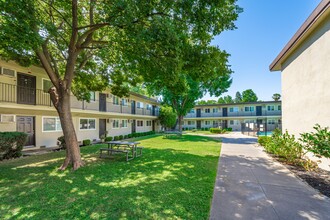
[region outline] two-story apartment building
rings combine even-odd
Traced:
[[[264,128],[270,131],[281,125],[281,101],[270,101],[266,102],[255,102],[243,103],[221,104],[200,105],[196,105],[184,118],[183,128],[190,129],[197,128],[195,129],[217,127],[227,128],[231,128],[235,131],[240,131],[246,127],[253,129],[252,125],[253,126],[264,126]]]
[[[48,90],[52,84],[43,68],[34,66],[28,67],[23,67],[13,62],[0,61],[0,131],[19,131],[29,133],[28,146],[44,146],[48,147],[56,145],[57,138],[62,135],[62,131],[60,121],[56,111],[51,102]],[[71,98],[71,109],[78,140],[81,141],[85,139],[95,140],[99,140],[101,135],[108,133],[108,136],[124,135],[136,132],[156,131],[160,129],[160,124],[156,121],[159,111],[159,103],[154,99],[135,93],[131,93],[129,97],[121,98],[112,95],[110,90],[102,92],[91,92],[91,102],[77,100],[73,95]]]

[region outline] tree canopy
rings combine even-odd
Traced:
[[[127,94],[131,85],[135,85],[143,81],[156,84],[166,91],[171,91],[171,86],[176,85],[179,91],[184,91],[184,85],[191,84],[192,80],[212,61],[208,56],[222,56],[222,60],[226,60],[227,54],[213,47],[208,46],[213,37],[225,30],[233,29],[235,20],[241,10],[236,4],[236,0],[221,1],[213,0],[155,1],[146,0],[138,1],[129,1],[67,0],[13,0],[9,1],[0,1],[0,56],[4,59],[17,61],[22,65],[28,66],[34,64],[43,66],[53,85],[49,95],[59,115],[67,147],[67,155],[61,169],[65,169],[70,164],[76,169],[83,165],[71,115],[70,100],[71,92],[79,98],[89,100],[89,90],[100,91],[110,86],[113,94],[120,96]],[[204,88],[218,84],[223,82],[207,80],[201,77],[203,84],[193,84],[199,88]],[[193,61],[205,64],[188,74],[189,65],[193,65]],[[220,62],[218,69],[226,69],[225,62]],[[191,60],[187,63],[183,62],[183,57],[189,55]],[[219,94],[218,90],[210,88],[210,93]],[[198,59],[204,59],[208,62],[202,62]],[[193,97],[201,97],[200,93]],[[204,56],[194,56],[200,53]],[[168,84],[173,81],[173,85]]]
[[[242,92],[242,102],[257,102],[258,100],[258,98],[255,92],[251,89],[248,89]]]
[[[272,97],[274,101],[279,101],[281,97],[282,96],[278,93],[275,93],[275,95],[274,93]]]
[[[164,127],[168,129],[169,128],[173,128],[171,127],[175,126],[177,119],[177,114],[176,114],[171,106],[161,106],[159,116],[160,124]]]

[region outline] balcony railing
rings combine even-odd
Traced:
[[[257,111],[249,112],[242,111],[234,112],[227,112],[227,114],[223,114],[223,112],[207,113],[201,113],[201,117],[197,117],[197,114],[195,113],[189,113],[184,117],[186,118],[203,118],[222,117],[238,117],[255,116],[259,117],[268,116],[281,116],[281,111],[271,111],[263,110],[260,112],[255,112]]]
[[[21,104],[30,105],[53,106],[50,98],[50,94],[43,91],[44,90],[22,87],[10,84],[0,83],[0,102],[5,102]],[[132,103],[128,104],[115,104],[112,102],[103,102],[101,106],[99,100],[90,101],[90,102],[78,100],[75,96],[71,95],[71,108],[76,109],[96,111],[105,112],[110,112],[126,114],[146,115],[153,116],[159,116],[159,108],[151,109],[132,107]]]

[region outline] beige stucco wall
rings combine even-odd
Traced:
[[[294,53],[284,64],[282,67],[282,112],[283,130],[288,130],[289,132],[298,136],[302,132],[306,132],[311,131],[313,126],[318,123],[322,126],[330,126],[330,42],[330,17],[324,22],[314,32]]]
[[[313,130],[313,126],[317,123],[324,127],[330,125],[330,39],[330,17],[328,17],[302,44],[289,58],[282,66],[282,111],[283,131],[287,130],[298,138],[300,133],[305,132],[309,132]],[[330,160],[323,159],[320,167],[330,170]]]
[[[16,131],[16,122],[0,122],[0,132],[15,131]]]

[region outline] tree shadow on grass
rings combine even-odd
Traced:
[[[56,170],[64,156],[59,152],[52,157],[47,155],[45,159],[41,160],[42,165],[38,164],[36,158],[30,159],[35,165],[24,166],[21,161],[16,164],[6,165],[0,174],[1,178],[0,183],[0,215],[5,219],[13,218],[18,219],[56,219],[60,218],[69,219],[75,218],[106,219],[116,219],[120,218],[135,219],[162,219],[166,218],[201,219],[207,219],[209,211],[216,171],[218,156],[208,155],[204,156],[191,154],[174,150],[152,149],[148,148],[144,149],[144,155],[129,162],[125,162],[123,157],[118,156],[111,160],[98,158],[98,150],[102,145],[84,149],[84,158],[89,162],[87,166],[74,172],[67,171],[61,172]]]

